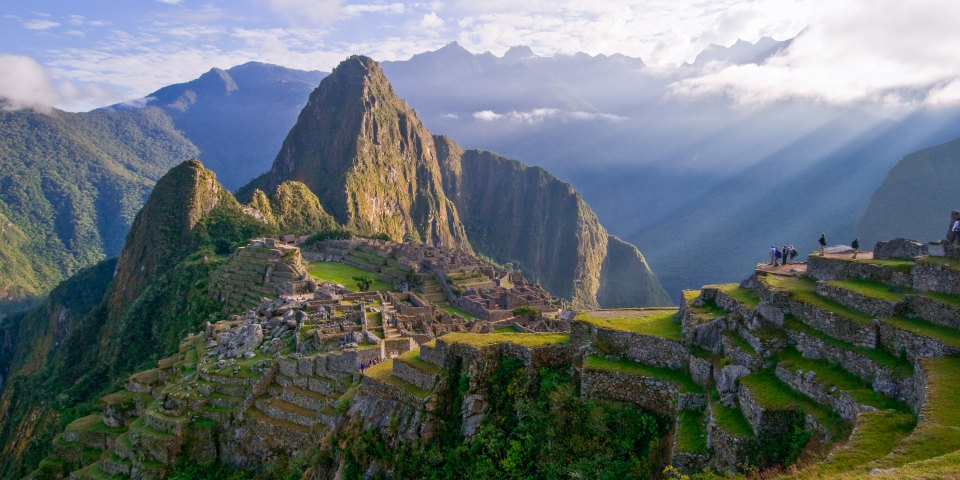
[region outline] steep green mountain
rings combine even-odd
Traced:
[[[210,274],[222,261],[228,252],[247,239],[271,231],[269,226],[243,213],[243,207],[216,180],[214,174],[195,161],[187,161],[174,168],[160,180],[136,218],[119,259],[105,261],[73,277],[54,290],[42,307],[6,318],[0,330],[0,374],[7,378],[0,404],[0,446],[5,461],[0,464],[1,478],[21,478],[46,452],[53,432],[91,408],[91,400],[124,382],[128,374],[151,363],[175,350],[180,338],[217,314],[219,306],[207,290]]]
[[[872,196],[858,226],[861,237],[872,244],[875,240],[901,237],[927,241],[935,241],[944,237],[948,226],[944,221],[942,212],[957,209],[957,193],[960,182],[960,138],[909,154],[895,165]]]
[[[636,248],[608,234],[590,208],[570,185],[560,181],[539,167],[530,167],[488,152],[474,150],[464,151],[447,137],[436,136],[435,140],[444,176],[444,188],[457,207],[471,242],[477,250],[500,262],[515,262],[522,266],[548,290],[556,295],[572,299],[579,305],[628,306],[666,305],[670,303],[669,298]]]
[[[456,212],[443,193],[433,140],[414,112],[396,96],[379,66],[369,58],[355,56],[341,63],[311,95],[296,124],[290,131],[270,171],[252,182],[238,193],[239,198],[250,199],[254,188],[272,193],[281,183],[290,180],[302,182],[319,197],[321,203],[339,223],[359,234],[385,233],[395,240],[413,240],[435,245],[459,245],[470,248]]]
[[[261,190],[255,190],[250,206],[258,211],[262,216],[265,223],[275,228],[279,233],[310,234],[320,231],[329,231],[338,228],[336,221],[324,210],[317,197],[302,182],[288,181],[279,185],[274,193],[268,198]]]
[[[130,224],[155,180],[178,161],[196,155],[197,149],[175,129],[167,116],[154,107],[134,111],[112,112],[69,113],[56,110],[45,113],[30,110],[0,111],[0,237],[0,302],[0,317],[46,293],[60,281],[78,270],[119,252]]]

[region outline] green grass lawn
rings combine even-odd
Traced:
[[[865,296],[880,299],[885,301],[896,302],[903,300],[907,292],[910,293],[909,289],[901,287],[892,287],[881,282],[873,280],[854,278],[842,281],[829,281],[825,283]]]
[[[661,337],[673,340],[681,340],[682,326],[676,318],[677,309],[625,309],[621,310],[602,310],[581,312],[575,319],[586,322],[601,328],[633,332],[641,334]]]
[[[597,356],[588,356],[583,363],[583,368],[593,370],[614,372],[660,379],[670,381],[677,384],[680,392],[687,392],[700,393],[704,391],[683,369],[672,369],[652,366],[627,360],[614,360]]]
[[[928,291],[926,292],[922,292],[921,295],[938,302],[948,305],[956,307],[960,307],[960,296],[951,295],[939,292]]]
[[[516,326],[510,325],[511,326],[500,327],[495,329],[495,333],[519,333],[520,331]]]
[[[818,339],[828,345],[857,353],[875,362],[880,365],[889,369],[899,378],[904,378],[912,375],[914,369],[912,363],[906,360],[890,354],[882,349],[874,349],[856,346],[849,342],[832,337],[821,332],[805,324],[794,317],[789,315],[785,317],[784,328],[805,334]]]
[[[718,403],[711,403],[710,407],[715,424],[728,433],[734,436],[744,438],[754,438],[754,433],[751,426],[739,408],[730,408]]]
[[[787,277],[768,275],[759,278],[767,285],[778,290],[789,292],[794,300],[817,307],[858,323],[873,324],[872,317],[849,307],[816,294],[816,280],[809,277]]]
[[[497,343],[512,343],[523,346],[530,347],[565,344],[569,344],[569,334],[535,333],[490,333],[486,334],[466,333],[451,333],[440,337],[446,344],[459,343],[480,347]]]
[[[683,301],[687,303],[691,311],[704,318],[718,318],[726,315],[727,313],[712,300],[706,302],[701,306],[694,306],[693,303],[701,294],[701,290],[684,290],[682,293]]]
[[[372,274],[353,266],[335,262],[311,262],[307,268],[308,273],[319,281],[330,281],[342,285],[351,291],[356,292],[360,291],[359,287],[353,277],[362,274]],[[374,281],[369,290],[373,291],[388,290],[393,287],[378,279]]]
[[[458,314],[462,316],[466,319],[474,319],[478,317],[470,313],[458,308],[451,305],[447,305],[445,306],[441,306],[441,309],[452,315],[454,314]]]
[[[762,370],[753,373],[741,379],[741,385],[746,385],[755,400],[761,407],[779,410],[787,410],[798,409],[812,415],[817,422],[833,433],[835,438],[840,438],[847,426],[836,413],[814,402],[807,397],[791,388],[783,382],[770,370]]]
[[[368,326],[373,327],[380,327],[382,323],[382,314],[379,312],[366,312],[365,314]]]
[[[681,452],[687,452],[697,454],[707,454],[707,433],[703,424],[704,414],[704,410],[694,411],[684,410],[678,414],[678,421],[676,434],[676,449]]]
[[[850,261],[861,261],[866,263],[883,267],[889,267],[898,272],[909,274],[915,264],[914,259],[902,259],[895,258],[891,259],[877,259],[855,260]]]

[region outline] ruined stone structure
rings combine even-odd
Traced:
[[[748,465],[763,468],[776,462],[763,452],[806,431],[815,445],[855,448],[890,423],[909,427],[877,456],[843,467],[864,475],[960,449],[954,435],[955,385],[960,382],[960,265],[952,257],[921,255],[916,258],[879,259],[811,256],[804,275],[758,270],[741,284],[710,285],[684,293],[680,309],[655,308],[588,311],[567,319],[570,333],[448,333],[437,338],[407,328],[420,321],[437,331],[436,307],[416,293],[339,293],[339,298],[321,301],[282,297],[186,338],[177,354],[159,362],[158,368],[133,375],[126,390],[103,397],[102,412],[73,422],[54,443],[56,460],[84,466],[70,478],[100,478],[104,473],[134,478],[159,478],[180,457],[200,461],[214,458],[237,465],[252,465],[322,442],[327,431],[346,422],[360,428],[377,428],[400,439],[428,441],[439,431],[434,411],[453,368],[470,378],[461,413],[464,436],[473,435],[489,410],[483,392],[472,388],[505,357],[516,357],[534,373],[541,367],[561,367],[576,372],[582,397],[629,403],[674,420],[666,459],[681,472],[692,473],[707,467],[719,472],[734,472]],[[367,311],[378,300],[393,309],[403,337],[381,340],[348,314]],[[833,456],[827,456],[813,469],[832,464]],[[101,452],[94,460],[83,452]]]

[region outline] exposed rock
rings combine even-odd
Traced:
[[[874,248],[874,258],[880,259],[883,258],[911,258],[929,254],[925,244],[913,240],[901,238],[897,238],[886,242],[877,242]]]
[[[721,397],[721,403],[729,407],[736,407],[737,401],[737,381],[741,378],[750,374],[750,370],[743,366],[739,365],[726,365],[720,372],[716,379],[717,389]]]
[[[221,333],[218,337],[218,345],[216,350],[218,354],[230,358],[236,358],[241,356],[248,352],[251,352],[263,342],[263,331],[260,324],[254,323],[241,328],[240,330],[234,333]]]

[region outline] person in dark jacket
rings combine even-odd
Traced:
[[[789,262],[789,251],[786,245],[783,245],[781,250],[782,264],[786,266]]]
[[[854,250],[853,259],[856,259],[859,251],[859,237],[856,237],[854,241],[851,244],[851,246]]]
[[[821,256],[824,256],[824,251],[827,241],[826,243],[825,234],[821,232],[821,235],[818,241],[819,245],[820,253]]]
[[[789,250],[790,256],[789,256],[791,263],[795,263],[795,259],[798,255],[798,251],[795,249],[794,245],[789,245]]]

